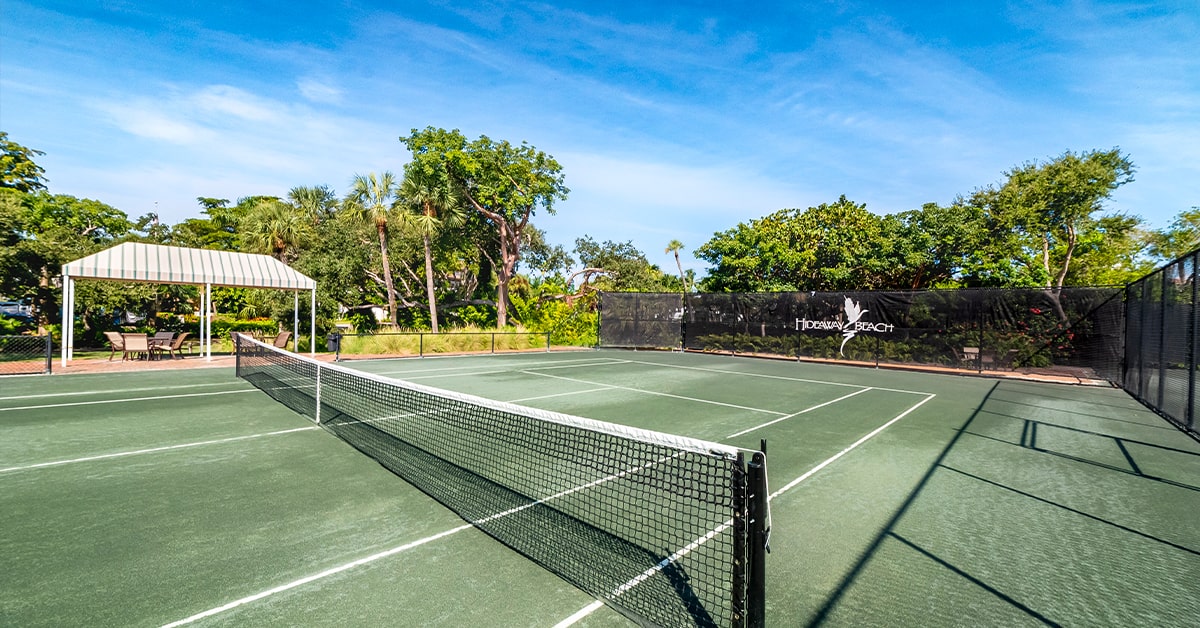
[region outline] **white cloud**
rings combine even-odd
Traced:
[[[311,102],[330,104],[341,104],[343,91],[331,84],[310,78],[298,80],[297,87],[303,97]]]

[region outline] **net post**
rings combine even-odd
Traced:
[[[739,451],[735,462],[733,487],[733,564],[732,581],[733,585],[732,606],[733,610],[732,623],[733,628],[744,628],[746,620],[747,564],[747,506],[746,502],[747,482],[745,455]]]
[[[767,531],[768,495],[767,490],[765,441],[762,441],[762,450],[753,454],[748,469],[747,508],[749,523],[747,600],[746,605],[746,627],[751,628],[762,628],[765,624],[765,557],[767,550]]]

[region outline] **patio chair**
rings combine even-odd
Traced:
[[[122,334],[124,345],[124,350],[123,359],[132,355],[136,360],[140,356],[145,356],[149,359],[154,349],[150,344],[149,339],[145,334]]]
[[[124,339],[120,333],[113,331],[108,331],[103,333],[109,342],[111,351],[110,353],[109,360],[110,362],[117,351],[122,351],[123,355],[122,359],[124,359]]]
[[[285,331],[278,334],[275,338],[272,343],[274,347],[281,348],[286,348],[287,342],[291,335],[291,332]]]
[[[177,356],[182,360],[182,345],[191,332],[183,332],[176,335],[170,344],[164,346],[165,353],[173,359]]]
[[[149,340],[151,346],[155,346],[164,349],[170,345],[175,334],[172,332],[156,332]]]

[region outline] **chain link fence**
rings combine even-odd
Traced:
[[[0,336],[0,375],[31,374],[51,373],[52,365],[52,348],[50,336],[38,336],[18,335],[16,336]]]
[[[1125,296],[1127,319],[1126,365],[1122,387],[1138,399],[1181,427],[1194,433],[1198,432],[1197,417],[1200,413],[1200,401],[1197,397],[1197,360],[1200,324],[1200,312],[1197,308],[1196,266],[1200,261],[1200,249],[1174,261],[1126,287]]]
[[[894,292],[814,292],[669,294],[603,293],[600,333],[601,346],[645,348],[681,348],[686,350],[768,355],[873,365],[908,365],[967,371],[1019,371],[1118,382],[1121,374],[1123,315],[1120,287],[1050,289],[983,289]]]

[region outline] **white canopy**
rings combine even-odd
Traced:
[[[62,359],[64,367],[73,354],[74,284],[75,279],[202,285],[206,288],[201,294],[201,338],[203,354],[211,360],[211,286],[228,286],[311,291],[312,308],[310,353],[315,351],[315,314],[316,282],[270,256],[226,251],[187,248],[130,242],[121,244],[63,265],[63,330]],[[293,335],[294,349],[298,344],[298,292],[295,298],[295,317]]]
[[[118,281],[227,286],[283,289],[310,290],[315,288],[315,281],[270,256],[226,251],[187,248],[130,242],[121,244],[69,263],[63,266],[63,276]]]

